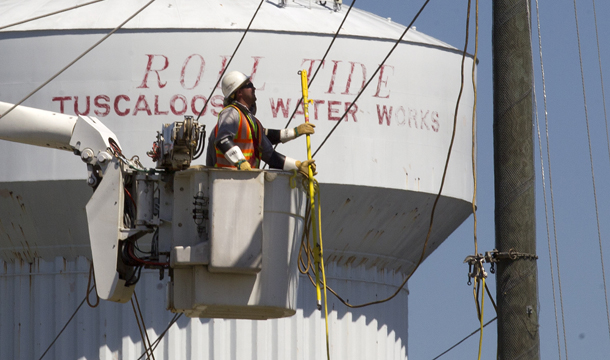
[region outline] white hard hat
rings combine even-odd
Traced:
[[[222,80],[221,85],[223,94],[226,100],[238,89],[251,78],[242,73],[238,71],[232,71],[227,73],[226,73]]]

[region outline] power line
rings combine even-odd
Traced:
[[[151,345],[147,330],[141,310],[137,296],[135,290],[131,299],[132,308],[134,312],[134,315],[136,319],[138,327],[142,340],[143,345],[148,359],[153,358],[151,359],[155,360],[154,352]],[[148,355],[150,351],[150,357]]]
[[[574,0],[574,9],[576,29],[576,33],[578,42],[578,46],[580,66],[583,97],[585,116],[589,150],[591,169],[591,173],[596,216],[601,265],[601,269],[603,282],[607,319],[609,334],[610,336],[610,311],[608,301],[608,297],[605,273],[604,261],[602,245],[601,232],[599,217],[598,203],[597,200],[593,158],[592,147],[587,106],[585,86],[585,82],[583,64],[579,31],[577,9],[576,0]]]
[[[431,211],[429,226],[423,246],[421,254],[419,259],[413,270],[405,278],[402,283],[394,293],[385,299],[373,301],[357,305],[352,305],[342,298],[330,288],[328,288],[333,295],[346,306],[350,308],[360,308],[389,301],[399,294],[408,281],[424,260],[427,246],[432,232],[435,214],[437,205],[442,193],[446,179],[447,171],[455,139],[459,106],[464,87],[465,77],[464,68],[468,45],[469,37],[470,9],[470,0],[469,0],[466,24],[465,43],[461,63],[461,79],[460,88],[456,102],[454,117],[452,134],[448,149],[442,177],[439,189],[434,201]],[[406,32],[412,25],[429,1],[427,0],[403,34],[403,37]],[[395,45],[383,62],[385,62],[395,47]],[[330,135],[330,133],[318,149],[318,151]],[[363,92],[361,91],[358,97]],[[346,113],[350,110],[348,109]]]
[[[408,31],[428,4],[430,0],[426,0],[425,2],[415,16],[391,49],[386,56],[379,66],[364,86],[357,95],[354,100],[345,111],[341,118],[337,122],[337,123],[323,141],[311,157],[314,157],[326,142],[328,139],[340,124],[345,117],[371,82],[376,76],[387,60],[402,40]]]
[[[477,329],[467,336],[451,347],[433,359],[431,360],[436,360],[450,351],[481,330],[481,328],[477,328]],[[486,323],[483,327],[484,328],[485,327],[497,319],[497,317],[494,317],[493,319]]]
[[[92,50],[121,28],[128,22],[136,16],[156,0],[151,0],[126,20],[114,29],[92,46],[84,52],[62,69],[41,85],[21,100],[0,116],[1,119],[5,116],[18,106],[28,99],[45,86],[53,80],[78,61]]]
[[[181,314],[175,314],[174,316],[166,328],[152,344],[152,347],[149,347],[149,351],[154,351],[159,344],[162,339],[167,332],[173,325],[175,323],[176,323],[183,314],[184,313],[179,313]],[[140,360],[144,358],[148,353],[148,351],[146,351],[136,360]]]
[[[317,74],[324,63],[325,60],[336,39],[352,8],[356,1],[354,0],[350,6],[337,30],[334,35],[325,53],[315,71],[308,82],[308,87],[310,87],[314,80]],[[303,100],[302,96],[298,101],[293,112],[284,128],[287,128],[291,122]],[[279,144],[276,144],[274,147],[275,150]],[[269,165],[266,163],[264,167],[265,168]]]
[[[14,23],[0,27],[0,31],[1,30],[14,26],[29,22],[36,20],[54,15],[72,10],[89,5],[99,2],[104,1],[106,0],[96,0],[90,2],[74,6],[43,15],[35,17],[25,20]]]
[[[352,8],[356,1],[354,0],[350,6],[338,28],[333,37],[326,51],[314,73],[311,78],[308,82],[308,87],[310,87],[314,80],[317,74],[324,63],[325,60],[336,39]],[[297,104],[284,129],[288,127],[295,115],[298,108],[303,100],[302,96],[297,103]],[[276,146],[277,148],[277,143]]]
[[[216,83],[213,88],[197,118],[196,120],[197,122],[205,110],[211,98],[222,78],[224,74],[228,68],[246,35],[249,31],[252,24],[257,15],[260,8],[265,0],[261,0],[257,8],[248,25],[241,38],[229,60],[225,66]]]
[[[596,37],[598,57],[599,69],[600,73],[601,91],[605,122],[609,157],[610,159],[610,138],[608,128],[608,124],[606,104],[605,98],[604,85],[603,75],[602,68],[601,54],[599,40],[599,36],[596,13],[595,0],[592,0],[593,8],[594,21],[596,33]]]
[[[67,327],[76,315],[87,299],[87,298],[92,290],[95,289],[95,285],[94,287],[90,288],[85,296],[85,297],[81,302],[72,315],[63,327],[59,332],[51,343],[47,348],[44,353],[40,356],[39,360],[43,359],[44,357],[47,353],[52,347],[58,339],[59,337]]]
[[[610,159],[610,139],[608,127],[607,111],[606,106],[604,86],[604,82],[602,68],[601,52],[600,48],[598,27],[597,20],[596,11],[595,0],[592,0],[595,30],[596,34],[596,39],[598,58],[599,69],[600,75],[601,91],[604,114],[607,141],[609,157]]]
[[[559,258],[559,253],[557,237],[552,178],[550,148],[549,127],[547,105],[546,86],[542,47],[541,30],[538,0],[536,0],[536,13],[539,50],[541,72],[543,91],[543,95],[546,135],[546,147],[549,177],[549,182],[553,228],[553,233],[555,244],[555,251],[560,301],[561,316],[566,360],[568,359],[567,343],[563,302]],[[537,101],[535,86],[535,80],[533,83],[534,95],[535,117],[539,146],[542,185],[545,208],[545,216],[547,232],[547,240],[549,252],[549,259],[553,297],[559,359],[561,360],[561,344],[557,311],[556,296],[550,235],[549,220],[547,200],[545,175],[542,146],[539,123]],[[534,67],[533,58],[532,59],[532,68]],[[530,27],[530,40],[531,38],[531,25]]]
[[[601,89],[602,98],[604,114],[606,129],[607,141],[608,145],[609,155],[610,157],[610,140],[608,136],[608,125],[606,105],[604,87],[604,86],[601,57],[600,47],[599,40],[599,36],[596,13],[595,0],[592,0],[593,7],[594,21],[596,33],[596,39],[598,55],[598,59],[600,75]],[[602,262],[602,268],[604,284],[604,289],[606,305],[606,309],[608,322],[609,335],[610,333],[610,314],[608,306],[608,296],[607,292],[604,268],[603,263],[603,254],[602,250],[601,235],[599,238],[600,253]]]

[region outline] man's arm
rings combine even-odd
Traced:
[[[261,144],[262,150],[261,158],[273,169],[279,169],[287,171],[292,170],[298,170],[306,176],[308,175],[308,167],[312,165],[312,170],[315,176],[317,174],[315,164],[315,160],[307,160],[302,162],[291,158],[279,153],[273,149],[273,146],[270,140],[265,136],[262,140]]]
[[[284,129],[280,130],[272,129],[265,129],[265,134],[273,146],[274,145],[287,142],[294,139],[299,136],[307,134],[314,134],[315,130],[314,131],[315,125],[308,123],[304,123],[294,128]]]

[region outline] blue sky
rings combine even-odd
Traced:
[[[610,255],[609,231],[610,197],[610,159],[602,95],[592,0],[576,0],[577,7],[590,137],[587,130],[573,1],[539,1],[539,6],[548,113],[548,134],[552,174],[548,172],[546,131],[536,19],[536,2],[532,1],[534,56],[538,113],[542,143],[538,144],[537,127],[533,132],[536,150],[537,242],[539,286],[541,359],[606,359],[610,350],[610,332],[607,318],[600,250],[600,237],[603,251]],[[432,359],[476,329],[478,324],[471,286],[466,286],[468,266],[462,263],[465,257],[473,253],[473,218],[471,217],[423,263],[409,283],[409,358],[413,360]],[[480,251],[492,250],[494,246],[493,107],[491,36],[492,8],[491,1],[481,1],[479,8],[478,127],[478,235]],[[418,30],[461,49],[464,43],[467,1],[431,0],[415,25]],[[355,6],[406,25],[425,1],[385,0],[357,0]],[[595,2],[600,41],[602,70],[609,74],[610,45],[608,41],[610,34],[610,2]],[[440,359],[476,359],[479,339],[477,334]],[[496,332],[494,323],[484,329],[482,359],[494,359],[496,355]],[[550,238],[547,231],[539,145],[543,150]],[[560,303],[557,259],[559,260],[566,338],[564,342]],[[495,316],[493,308],[487,300],[484,319],[489,320]],[[549,179],[552,179],[556,236],[554,232]],[[469,53],[474,51],[474,2]],[[592,158],[598,207],[596,211],[591,165]],[[488,284],[495,297],[495,279],[492,274],[488,279]],[[551,270],[552,260],[557,311],[554,306]],[[558,316],[559,340],[558,346],[555,310]],[[605,256],[606,273],[610,265],[610,257]],[[555,254],[555,235],[557,240],[558,258]],[[549,238],[552,259],[549,259]],[[591,157],[589,150],[589,136],[591,140]]]

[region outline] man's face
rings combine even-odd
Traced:
[[[253,105],[257,100],[255,92],[256,88],[254,86],[252,82],[248,81],[237,91],[236,95],[236,99],[249,107]]]

